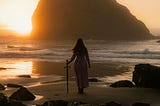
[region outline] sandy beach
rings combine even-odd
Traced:
[[[15,106],[19,105],[34,106],[41,106],[45,103],[49,106],[57,103],[57,100],[62,100],[58,105],[64,102],[69,104],[66,106],[106,106],[106,103],[116,103],[125,106],[138,106],[134,103],[146,104],[142,106],[160,106],[160,13],[157,11],[160,10],[160,0],[87,0],[0,0],[0,51],[0,106]],[[86,105],[81,105],[81,103],[86,103]],[[69,94],[67,91],[69,86]]]
[[[75,88],[75,84],[76,83],[70,82],[70,90],[69,94],[66,94],[65,83],[59,84],[51,84],[39,87],[35,87],[31,88],[31,92],[32,91],[36,94],[40,95],[44,95],[44,98],[36,102],[41,102],[44,100],[59,100],[59,99],[71,101],[80,101],[95,105],[95,106],[100,104],[112,101],[118,102],[124,106],[128,106],[134,103],[135,102],[139,102],[150,103],[151,105],[152,106],[159,106],[160,104],[159,98],[160,94],[160,91],[158,90],[153,89],[137,88],[114,88],[96,87],[92,86],[86,89],[85,94],[81,95],[77,94],[77,90]],[[35,89],[39,89],[40,88],[39,92]],[[49,93],[48,91],[49,89]],[[41,92],[43,93],[40,93]]]
[[[24,103],[29,105],[33,105],[42,104],[46,101],[53,100],[61,100],[83,102],[91,104],[93,104],[93,106],[97,106],[100,104],[106,103],[112,101],[122,104],[122,106],[130,106],[134,103],[137,102],[148,103],[152,106],[159,106],[160,104],[159,98],[160,96],[160,90],[156,89],[144,88],[118,88],[104,87],[92,86],[92,83],[91,86],[88,88],[86,88],[85,93],[81,95],[77,93],[76,86],[74,82],[72,81],[70,82],[69,83],[69,94],[66,93],[66,84],[65,82],[53,83],[45,84],[33,87],[28,87],[29,90],[38,97],[37,100],[25,102]],[[4,92],[8,94],[8,96],[17,89],[11,90],[6,91]]]
[[[137,102],[148,103],[152,106],[159,106],[160,104],[159,98],[160,96],[160,90],[158,89],[142,88],[112,88],[108,86],[107,87],[105,82],[90,82],[90,87],[89,87],[85,89],[85,93],[81,95],[77,93],[77,87],[75,82],[73,66],[71,70],[70,68],[70,72],[69,77],[70,75],[69,84],[69,94],[66,93],[66,80],[64,67],[65,65],[64,63],[42,62],[34,62],[33,65],[32,73],[37,74],[39,74],[39,76],[45,75],[47,77],[35,77],[31,75],[33,77],[29,79],[25,78],[11,79],[1,79],[1,83],[5,84],[8,83],[13,83],[22,85],[29,89],[33,94],[37,96],[37,98],[33,101],[31,101],[23,102],[28,105],[33,105],[42,104],[46,101],[52,100],[56,100],[77,101],[81,101],[86,103],[93,104],[93,106],[97,106],[104,103],[112,101],[122,104],[122,106],[130,106],[134,103]],[[106,64],[94,63],[91,69],[89,69],[89,76],[91,77],[95,77],[100,79],[106,77],[106,76],[111,77],[109,76],[113,77],[117,75],[121,75],[121,73],[124,73],[130,70],[130,66],[129,64],[111,63]],[[7,88],[6,90],[2,92],[9,96],[18,89],[16,88]],[[63,76],[56,80],[56,76],[54,75],[61,76]],[[115,77],[115,78],[119,78],[120,77]],[[118,79],[116,80],[120,80],[122,79]],[[104,71],[107,70],[109,71]]]

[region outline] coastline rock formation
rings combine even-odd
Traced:
[[[32,30],[31,37],[35,39],[59,40],[77,39],[79,37],[81,37],[87,39],[93,39],[114,40],[140,40],[149,39],[153,37],[152,35],[143,22],[142,22],[132,15],[129,10],[125,7],[116,2],[116,0],[40,0],[38,5],[33,15],[32,20],[33,29]]]

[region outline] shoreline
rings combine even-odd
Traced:
[[[82,102],[86,103],[91,104],[94,106],[98,106],[101,104],[113,101],[117,103],[122,104],[122,106],[131,106],[134,102],[148,103],[152,106],[159,106],[160,104],[159,98],[160,94],[160,90],[156,89],[146,88],[119,88],[103,87],[91,86],[85,89],[85,93],[81,95],[79,94],[77,94],[77,90],[75,82],[71,81],[69,83],[69,94],[66,93],[66,84],[65,82],[61,82],[56,84],[52,83],[39,85],[40,86],[28,87],[28,88],[34,95],[38,95],[39,97],[43,96],[44,97],[38,100],[23,102],[24,104],[31,105],[35,105],[42,104],[47,101],[54,100],[60,100]],[[9,96],[15,89],[11,90],[8,90],[4,92]]]
[[[112,62],[108,63],[93,63],[91,64],[91,68],[88,69],[89,76],[92,77],[98,77],[111,76],[118,75],[122,73],[127,72],[131,70],[130,68],[134,66],[133,65],[126,63],[115,62]],[[33,61],[32,66],[32,73],[37,74],[44,75],[48,75],[52,74],[56,75],[65,76],[65,71],[64,66],[65,68],[65,63],[59,62],[55,62],[39,61]],[[70,65],[71,68],[69,69],[70,75],[71,76],[75,75],[74,74],[73,63],[73,61]]]
[[[66,70],[64,69],[65,63],[59,62],[55,62],[37,61],[26,61],[26,63],[23,60],[22,62],[23,64],[30,64],[28,65],[32,67],[26,68],[30,70],[27,70],[19,69],[18,70],[19,66],[16,71],[16,67],[10,67],[8,66],[10,69],[8,69],[1,71],[0,70],[0,74],[2,73],[3,75],[7,72],[12,73],[16,73],[20,74],[19,77],[21,74],[19,71],[25,72],[24,74],[22,73],[22,75],[28,75],[32,77],[29,80],[24,78],[22,78],[16,77],[19,75],[13,76],[7,76],[0,79],[0,83],[4,84],[9,83],[22,84],[23,86],[34,85],[38,83],[42,84],[56,82],[65,81],[66,79]],[[115,62],[114,63],[110,62],[111,63],[92,63],[91,67],[88,71],[89,78],[95,78],[103,82],[97,85],[103,84],[102,86],[121,80],[131,80],[131,75],[133,70],[133,66],[134,65]],[[75,81],[75,73],[73,67],[73,62],[70,66],[72,67],[69,70],[69,81]],[[21,62],[19,62],[19,61],[15,64],[18,66]],[[1,72],[5,71],[3,73]],[[14,69],[13,71],[12,68]],[[28,72],[30,73],[25,73]]]
[[[25,78],[18,78],[14,80],[12,79],[5,80],[6,83],[13,83],[20,84],[24,85],[27,89],[39,98],[38,100],[23,102],[24,103],[30,105],[37,105],[42,104],[46,101],[53,100],[58,100],[75,101],[79,102],[80,101],[85,102],[91,104],[93,104],[93,106],[97,106],[100,104],[106,103],[112,101],[122,104],[122,106],[130,106],[134,103],[137,102],[148,103],[152,106],[159,106],[160,104],[159,98],[160,96],[160,90],[156,89],[144,88],[113,88],[106,86],[102,86],[107,84],[105,83],[107,82],[90,82],[90,87],[86,88],[85,90],[85,94],[81,95],[77,94],[77,87],[74,78],[74,73],[73,66],[70,71],[69,88],[69,94],[66,93],[66,89],[65,74],[64,65],[63,63],[47,62],[35,62],[31,64],[33,65],[32,69],[32,73],[37,75],[38,73],[39,77]],[[110,77],[113,79],[120,80],[124,80],[120,78],[123,78],[125,73],[130,72],[125,76],[127,76],[132,73],[133,66],[129,64],[111,63],[106,64],[106,63],[100,64],[102,63],[94,63],[92,68],[90,69],[89,70],[89,76],[92,77],[105,78]],[[2,92],[8,96],[9,96],[18,89],[16,88],[10,88],[3,91],[0,92]],[[0,83],[4,83],[2,78]],[[115,76],[118,75],[122,77]],[[108,80],[110,79],[105,79]],[[36,84],[38,85],[33,85]]]

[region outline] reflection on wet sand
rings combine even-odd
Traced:
[[[30,61],[25,62],[23,61],[19,61],[15,62],[10,62],[2,64],[0,65],[3,66],[5,70],[1,70],[0,72],[0,76],[3,77],[11,77],[21,75],[31,75],[32,73],[32,62]]]
[[[45,75],[52,75],[50,74],[56,75],[65,76],[66,73],[64,68],[65,66],[65,61],[64,63],[56,62],[51,62],[39,61],[35,61],[33,62],[32,63],[32,73],[36,74]],[[73,71],[74,70],[70,71],[70,75],[73,75]]]
[[[38,61],[26,60],[28,61],[20,60],[13,60],[15,61],[11,60],[13,61],[6,61],[2,63],[0,63],[0,76],[3,77],[12,77],[22,75],[39,75],[43,76],[50,75],[61,75],[65,76],[65,71],[64,66],[65,68],[65,62],[63,63],[54,62]],[[71,73],[73,73],[72,71]]]

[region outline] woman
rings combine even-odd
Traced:
[[[90,62],[87,48],[85,46],[82,39],[80,39],[82,38],[78,39],[76,44],[74,48],[71,50],[73,50],[73,54],[71,58],[68,63],[69,64],[74,60],[75,60],[74,65],[74,67],[76,75],[78,89],[78,93],[82,94],[84,89],[85,88],[89,86],[88,79],[88,66],[90,69]]]

